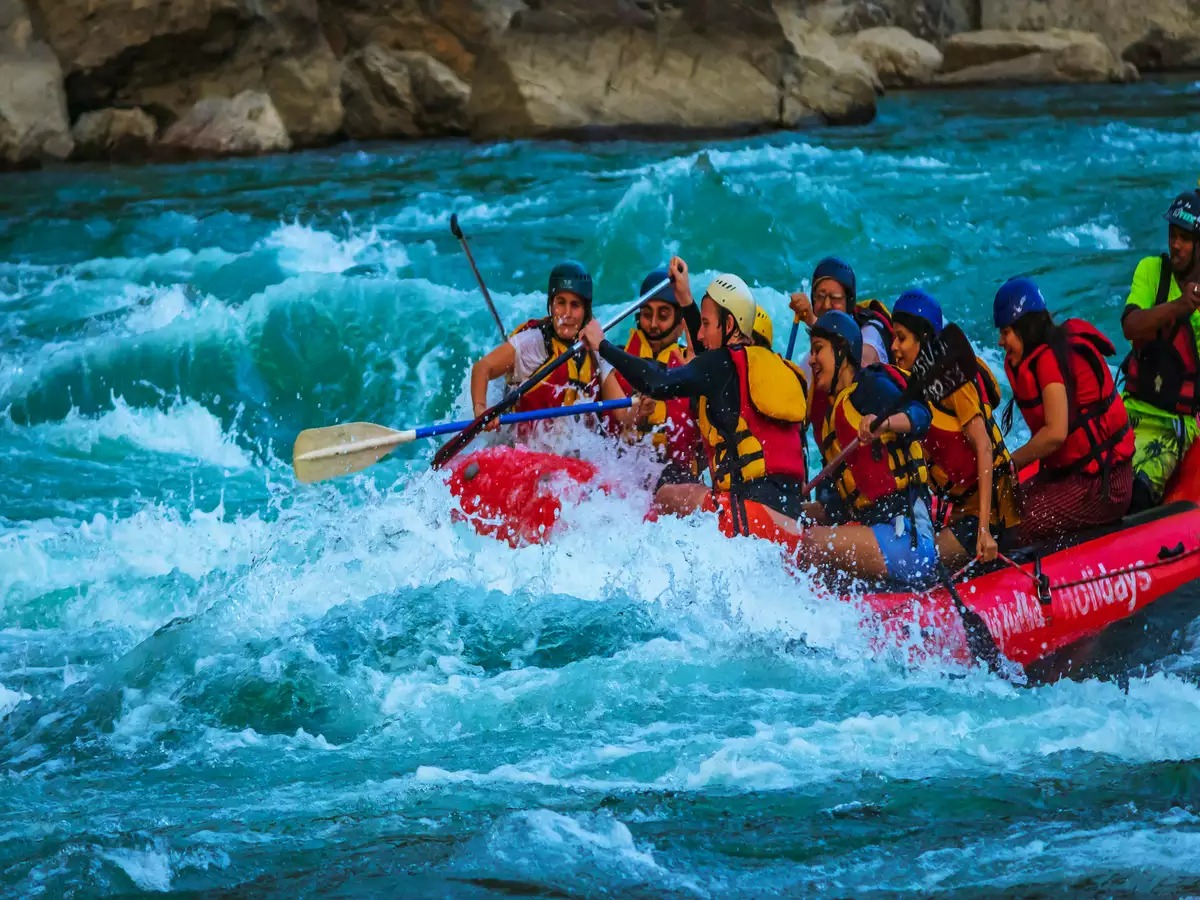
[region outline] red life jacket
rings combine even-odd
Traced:
[[[1170,327],[1162,330],[1150,341],[1135,342],[1122,367],[1126,374],[1125,395],[1142,401],[1163,410],[1190,417],[1200,411],[1200,360],[1197,355],[1196,336],[1189,320],[1183,318]],[[1164,254],[1160,259],[1160,278],[1155,300],[1155,306],[1167,302],[1172,279],[1169,255]]]
[[[949,403],[950,397],[940,403],[931,403],[932,422],[929,430],[920,440],[927,459],[931,483],[938,496],[954,502],[970,496],[978,487],[977,459],[974,447],[961,428]],[[1010,456],[1001,431],[994,419],[994,409],[1000,398],[999,389],[994,376],[986,364],[980,358],[975,382],[959,389],[976,392],[985,425],[991,438],[994,471],[1006,470],[1010,464]]]
[[[806,382],[801,370],[770,350],[755,346],[728,347],[738,380],[739,394],[739,418],[735,434],[717,429],[708,416],[708,397],[701,397],[699,405],[699,426],[709,461],[714,490],[732,491],[740,484],[764,477],[802,481],[806,478],[804,427],[807,421]]]
[[[1117,391],[1105,358],[1116,352],[1110,340],[1089,323],[1080,319],[1070,319],[1062,323],[1067,335],[1069,362],[1074,389],[1068,393],[1069,422],[1066,440],[1060,448],[1041,461],[1041,471],[1053,475],[1077,473],[1095,474],[1105,472],[1114,464],[1133,459],[1134,437],[1124,405]],[[1015,368],[1006,360],[1006,373],[1013,390],[1014,398],[1033,434],[1046,425],[1042,386],[1037,380],[1035,364],[1042,354],[1054,352],[1047,343],[1034,348]]]
[[[585,351],[553,371],[536,386],[529,390],[516,404],[515,411],[540,410],[572,405],[582,399],[593,400],[598,398],[600,390],[599,379],[590,353]],[[528,320],[513,331],[511,336],[535,328],[540,330],[546,347],[547,361],[555,358],[569,349],[569,345],[560,340],[555,333],[549,317]]]
[[[847,458],[837,476],[838,492],[853,510],[864,511],[878,507],[890,517],[892,505],[898,512],[903,510],[902,504],[884,503],[894,496],[906,499],[910,488],[928,483],[928,472],[921,443],[905,435],[888,432],[871,445],[860,444]],[[819,445],[825,462],[831,462],[858,434],[859,424],[865,414],[853,404],[853,396],[858,386],[856,382],[838,394],[826,414]],[[879,367],[903,390],[908,380],[898,368],[884,365]]]
[[[695,472],[697,468],[698,455],[701,439],[691,398],[676,398],[668,401],[657,401],[647,421],[646,431],[652,434],[652,441],[663,461],[671,462]],[[672,342],[655,356],[652,352],[649,340],[639,328],[635,328],[630,334],[625,351],[641,358],[654,359],[670,368],[686,365],[683,348]],[[627,396],[632,393],[632,386],[618,371],[617,378]]]
[[[895,364],[892,349],[894,330],[892,318],[886,305],[878,299],[868,299],[859,302],[854,306],[853,317],[861,328],[868,324],[877,325],[883,333],[884,344],[887,349],[887,358],[881,359],[879,363],[890,364]]]

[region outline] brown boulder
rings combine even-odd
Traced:
[[[148,158],[157,132],[157,124],[153,118],[140,109],[116,109],[110,108],[83,114],[72,128],[72,137],[75,143],[74,159],[84,160],[139,161]]]
[[[474,67],[476,55],[498,34],[505,30],[514,12],[524,8],[523,0],[446,0],[433,4],[419,0],[318,0],[323,28],[336,54],[344,57],[373,44],[392,50],[422,51],[452,69],[459,77],[468,78]]]
[[[264,74],[265,88],[284,123],[293,142],[299,145],[308,146],[332,140],[341,131],[344,112],[341,97],[341,66],[326,42],[320,40],[306,56],[286,56],[278,58],[267,67]]]
[[[28,11],[20,0],[0,0],[0,167],[20,167],[36,165],[43,161],[65,159],[72,149],[61,65],[50,47],[35,39]]]
[[[199,101],[182,117],[166,130],[157,146],[162,155],[174,157],[212,157],[238,155],[255,155],[291,150],[292,143],[282,119],[266,93],[245,91],[230,99],[215,97]]]
[[[341,129],[340,76],[336,62],[320,30],[316,0],[35,0],[47,39],[65,66],[68,101],[74,113],[113,106],[145,108],[160,121],[169,122],[185,114],[198,100],[215,96],[231,97],[245,90],[268,90],[298,143],[319,143],[332,137]]]
[[[1130,79],[1129,70],[1095,34],[1069,31],[1035,32],[1000,31],[982,31],[956,35],[944,45],[943,74],[936,79],[939,84],[950,85],[1001,83],[1036,84],[1043,83],[1118,82]]]
[[[891,27],[865,29],[846,41],[845,47],[848,51],[862,58],[874,71],[881,84],[886,88],[928,84],[942,67],[943,55],[934,45],[920,39],[902,29]]]
[[[767,0],[731,0],[705,3],[697,0],[687,10],[665,9],[652,16],[633,3],[592,5],[588,28],[562,26],[560,3],[514,17],[507,32],[477,59],[469,110],[472,136],[480,139],[527,136],[666,135],[693,132],[743,133],[790,126],[800,121],[865,121],[874,115],[875,82],[864,62],[838,48],[835,41],[790,10]]]
[[[466,133],[466,112],[470,91],[468,85],[446,66],[423,53],[390,50],[377,45],[370,45],[346,59],[342,84],[346,135],[355,139],[407,137]]]
[[[837,36],[849,36],[868,30],[887,27],[900,28],[923,40],[938,43],[958,32],[980,29],[978,8],[980,0],[806,0],[801,4],[805,16],[817,26]]]
[[[874,72],[859,55],[844,50],[830,34],[801,19],[784,15],[781,20],[791,52],[784,84],[782,124],[789,127],[808,121],[823,121],[842,124],[868,122],[874,116],[876,94],[882,90]]]
[[[1030,30],[1069,29],[1096,32],[1118,56],[1144,70],[1184,69],[1200,67],[1200,9],[1194,0],[1090,0],[1084,4],[1077,0],[980,0],[981,28],[988,29]]]
[[[783,61],[777,54],[765,54],[756,66],[755,47],[728,40],[660,43],[651,33],[611,31],[596,37],[513,35],[497,51],[479,57],[469,107],[472,135],[477,138],[628,133],[676,133],[686,131],[751,131],[779,123]]]

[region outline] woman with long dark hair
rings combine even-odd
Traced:
[[[994,325],[1000,330],[999,345],[1005,353],[1005,370],[1014,395],[1004,414],[1005,431],[1011,427],[1014,402],[1019,408],[1031,432],[1030,440],[1011,454],[1017,470],[1039,462],[1038,474],[1024,485],[1020,537],[1026,542],[1058,537],[1065,533],[1114,521],[1126,513],[1132,496],[1134,436],[1105,358],[1116,353],[1113,343],[1087,321],[1072,318],[1057,326],[1035,281],[1015,277],[999,288],[994,301]]]
[[[994,413],[999,403],[999,388],[994,375],[983,361],[978,359],[978,376],[940,401],[929,405],[932,421],[928,432],[921,439],[929,470],[931,486],[939,502],[937,513],[937,547],[944,564],[957,568],[973,556],[986,563],[996,559],[999,539],[1006,539],[1019,521],[1014,470]],[[945,323],[940,303],[929,293],[915,288],[902,293],[892,307],[894,334],[891,350],[899,368],[910,372],[923,346],[938,339]]]

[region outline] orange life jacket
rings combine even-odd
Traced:
[[[515,407],[516,411],[540,410],[572,405],[583,400],[596,400],[599,396],[600,386],[597,372],[590,353],[582,351],[563,365],[558,367],[520,399]],[[560,340],[555,333],[549,317],[531,319],[513,331],[510,336],[535,328],[540,330],[546,347],[547,361],[555,358],[569,349],[569,345]]]
[[[1126,376],[1125,395],[1181,416],[1191,416],[1200,411],[1200,360],[1197,355],[1196,337],[1189,319],[1181,319],[1172,326],[1162,330],[1150,341],[1135,342],[1123,365]],[[1169,255],[1164,254],[1160,260],[1160,278],[1154,305],[1167,303],[1172,277]]]
[[[1066,440],[1060,448],[1041,461],[1041,471],[1053,475],[1077,473],[1095,474],[1105,472],[1114,464],[1133,459],[1134,437],[1124,405],[1117,391],[1105,358],[1116,352],[1110,340],[1089,323],[1080,319],[1068,319],[1062,326],[1067,334],[1068,354],[1074,390],[1068,393],[1069,422]],[[1047,343],[1033,349],[1015,368],[1006,361],[1006,374],[1013,389],[1014,399],[1033,434],[1046,425],[1042,386],[1036,379],[1036,362],[1043,353],[1054,353]],[[1081,398],[1091,396],[1085,403]]]
[[[657,401],[646,423],[648,432],[652,434],[652,441],[662,460],[696,471],[701,440],[692,400],[688,398],[676,398],[665,401]],[[644,359],[654,359],[672,369],[685,365],[687,361],[682,348],[676,343],[671,343],[656,355],[652,351],[649,340],[639,328],[635,328],[630,334],[624,351]],[[632,386],[618,371],[617,378],[627,396],[632,393]]]
[[[729,352],[736,372],[739,391],[739,417],[735,433],[719,430],[708,417],[708,397],[701,397],[699,405],[699,427],[709,461],[714,489],[725,491],[736,490],[737,485],[764,477],[802,481],[806,478],[804,428],[807,421],[806,379],[799,368],[768,349],[755,346],[739,346],[710,352]]]
[[[906,510],[910,489],[928,484],[929,477],[921,443],[905,435],[888,432],[871,445],[860,444],[846,459],[836,477],[838,492],[852,510],[864,512],[876,509],[885,519]],[[820,430],[819,445],[824,460],[829,463],[856,437],[864,413],[854,406],[853,396],[858,386],[856,382],[840,392],[828,407]],[[907,383],[907,377],[896,367],[881,365],[881,369],[902,389]]]

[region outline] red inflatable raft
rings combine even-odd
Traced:
[[[1104,674],[1116,658],[1128,672],[1133,649],[1146,663],[1171,650],[1183,627],[1200,613],[1200,584],[1193,592],[1179,590],[1200,577],[1200,443],[1196,444],[1186,457],[1162,507],[1124,519],[1107,528],[1072,536],[1068,543],[1026,549],[1012,555],[1019,567],[1003,563],[955,585],[964,603],[980,615],[1003,654],[1041,681],[1061,676]],[[516,544],[546,541],[557,525],[563,498],[611,488],[596,481],[596,468],[589,462],[516,448],[497,447],[467,455],[454,464],[448,482],[462,509],[455,513],[482,533]],[[899,644],[915,662],[930,657],[971,660],[966,635],[949,590],[940,586],[924,593],[878,592],[859,598],[890,644]],[[1189,595],[1167,604],[1155,603],[1170,594]],[[770,536],[771,526],[763,524],[763,536]]]

